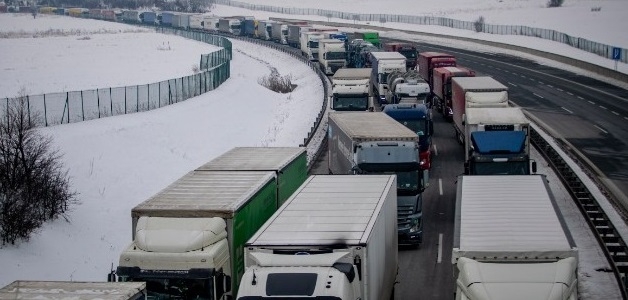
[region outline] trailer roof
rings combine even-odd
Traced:
[[[212,171],[278,171],[283,169],[301,155],[306,152],[306,148],[302,147],[235,147],[196,169],[199,171],[203,170]]]
[[[400,53],[395,51],[387,51],[385,52],[371,52],[371,56],[375,59],[382,60],[402,59],[406,59],[407,58]]]
[[[530,123],[524,114],[522,109],[518,107],[503,107],[481,108],[473,108],[471,107],[466,109],[465,113],[466,115],[466,124],[528,124]]]
[[[344,132],[353,138],[357,139],[374,140],[392,140],[399,139],[418,140],[417,134],[383,112],[330,112],[329,115]]]
[[[544,175],[514,175],[496,176],[467,175],[459,177],[454,244],[454,257],[466,257],[470,258],[481,257],[557,257],[565,258],[575,255],[575,245],[555,203]]]
[[[456,77],[452,78],[452,82],[454,81],[458,83],[459,86],[465,90],[495,90],[495,89],[508,91],[508,87],[507,87],[495,79],[491,77],[487,76],[480,76],[478,77]]]
[[[143,299],[145,296],[146,282],[87,282],[65,281],[15,281],[10,284],[0,289],[0,299],[24,299],[45,300],[50,299],[58,300],[62,299],[75,300],[95,299],[118,300]]]
[[[336,71],[332,78],[332,80],[337,79],[361,79],[370,78],[372,72],[372,68],[341,68]]]
[[[193,213],[200,217],[230,217],[236,212],[267,184],[275,179],[275,173],[271,171],[191,171],[147,200],[139,204],[132,209],[132,215],[142,215],[149,214],[153,216],[170,217],[177,217],[181,212],[188,216]]]
[[[365,243],[369,237],[370,231],[388,194],[392,193],[396,195],[395,175],[315,175],[310,177],[258,231],[246,244],[251,245],[327,245],[342,244],[357,245]]]
[[[424,57],[431,58],[440,57],[455,58],[453,55],[445,53],[437,52],[423,52],[419,53],[419,55]]]

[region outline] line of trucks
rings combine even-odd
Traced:
[[[331,299],[389,299],[393,297],[397,273],[398,218],[397,176],[389,173],[371,176],[351,175],[307,175],[306,153],[303,147],[237,147],[190,172],[132,209],[132,241],[120,255],[119,264],[109,275],[109,281],[119,283],[146,283],[148,299],[271,299],[275,297]]]

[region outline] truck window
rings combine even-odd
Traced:
[[[527,161],[512,161],[510,162],[490,162],[474,163],[473,168],[473,174],[476,175],[530,175],[528,163]]]

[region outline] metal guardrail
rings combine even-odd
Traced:
[[[628,299],[627,283],[628,275],[628,247],[608,216],[583,182],[562,157],[537,131],[531,128],[530,135],[531,141],[534,146],[539,152],[548,162],[559,178],[578,207],[590,228],[595,235],[597,240],[609,263],[619,285],[623,299]]]

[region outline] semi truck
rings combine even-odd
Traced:
[[[452,256],[452,263],[454,268],[455,300],[525,299],[578,300],[578,250],[559,210],[544,175],[496,176],[477,176],[464,175],[457,177],[456,210]]]
[[[335,72],[332,78],[332,90],[331,109],[337,111],[363,111],[372,110],[372,104],[371,83],[370,78],[372,70],[369,68],[341,68]]]
[[[319,40],[324,37],[323,33],[319,32],[311,31],[301,32],[300,43],[300,48],[304,56],[306,57],[311,61],[318,61],[319,57]]]
[[[391,104],[385,106],[383,112],[416,133],[419,139],[419,164],[422,171],[423,181],[422,181],[426,187],[429,182],[429,171],[431,168],[431,150],[433,131],[433,122],[430,110],[429,110],[425,104]]]
[[[452,78],[452,118],[456,136],[461,144],[465,144],[464,133],[464,126],[465,112],[467,108],[475,107],[479,108],[488,107],[508,107],[508,87],[491,77],[484,76],[478,77],[456,77]]]
[[[398,257],[396,227],[396,179],[394,175],[376,175],[370,176],[348,175],[341,176],[329,175],[312,175],[293,195],[257,232],[245,245],[245,261],[246,269],[238,293],[238,300],[269,299],[342,299],[382,300],[393,299],[398,266]]]
[[[446,120],[451,121],[453,120],[452,100],[452,94],[451,79],[454,77],[471,77],[475,76],[475,71],[461,67],[443,67],[439,68],[434,68],[432,74],[432,80],[433,86],[432,93],[433,97],[432,102],[437,111],[439,111],[444,116]]]
[[[408,104],[427,104],[427,98],[430,92],[428,84],[422,79],[417,71],[412,69],[404,72],[396,71],[389,74],[387,78],[387,83],[389,88],[386,95],[386,103],[393,104],[405,103]]]
[[[190,15],[182,13],[175,13],[173,16],[172,23],[172,27],[181,29],[186,30],[189,28],[190,24]]]
[[[267,20],[263,20],[258,22],[258,35],[260,39],[265,40],[271,40],[272,38],[272,24],[276,21]]]
[[[283,44],[287,44],[288,26],[288,25],[282,22],[275,22],[271,24],[271,34],[272,40],[278,43]]]
[[[470,175],[527,175],[531,172],[536,173],[536,163],[530,159],[530,125],[521,108],[517,107],[505,107],[501,108],[470,108],[466,109],[465,128],[465,174]]]
[[[320,39],[319,42],[319,64],[321,69],[325,74],[329,75],[333,75],[338,69],[343,68],[347,66],[347,55],[345,46],[344,42],[338,39]]]
[[[147,300],[146,286],[146,282],[96,282],[74,281],[43,281],[17,280],[0,289],[0,299],[28,299],[51,300],[71,299],[82,300],[92,299],[113,300]]]
[[[422,192],[424,188],[419,161],[419,142],[417,134],[383,112],[333,112],[329,112],[328,130],[328,149],[329,173],[338,175],[355,174],[397,174],[397,195],[399,243],[418,246],[422,241],[423,234],[422,211]]]
[[[384,105],[387,104],[386,100],[386,96],[388,92],[388,75],[394,72],[406,72],[406,58],[401,54],[397,52],[371,52],[370,55],[371,59],[372,73],[371,79],[374,89],[374,93],[377,98],[380,105]]]
[[[417,47],[411,43],[403,42],[390,42],[382,44],[385,51],[396,52],[400,53],[406,57],[406,69],[415,69],[417,65],[417,61],[418,53]]]
[[[301,33],[307,31],[312,27],[308,25],[288,24],[288,34],[286,39],[289,46],[296,48],[300,48],[300,41]]]
[[[218,31],[224,33],[230,34],[238,36],[241,35],[241,20],[240,20],[236,18],[220,18],[219,20],[218,27]]]
[[[170,12],[161,12],[163,13],[159,14],[158,18],[161,26],[166,26],[164,27],[171,26],[172,26],[173,19],[174,15],[174,13]]]
[[[371,60],[370,53],[374,52],[381,51],[381,50],[369,42],[361,39],[352,39],[347,45],[347,51],[348,67],[353,68],[371,68]]]
[[[243,245],[299,186],[308,177],[303,148],[244,148],[228,152],[182,177],[147,200],[134,207],[131,212],[132,226],[132,242],[121,254],[115,276],[110,275],[110,280],[147,282],[149,296],[159,298],[189,298],[188,291],[194,290],[200,298],[217,300],[235,296],[240,279],[244,271]]]
[[[433,83],[433,71],[435,68],[456,66],[456,58],[452,55],[444,53],[436,52],[420,52],[418,58],[418,65],[420,74],[423,79],[429,84],[430,88],[430,95],[428,100],[432,102],[434,86]]]

